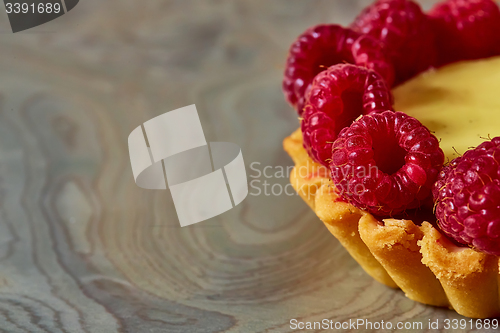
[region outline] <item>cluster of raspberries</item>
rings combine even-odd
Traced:
[[[478,164],[453,163],[441,171],[444,161],[444,155],[435,136],[415,118],[392,110],[393,99],[390,89],[429,68],[441,66],[456,61],[484,58],[500,54],[500,10],[493,0],[447,0],[437,4],[427,13],[423,12],[418,4],[409,0],[379,0],[362,11],[348,28],[333,24],[319,25],[306,30],[291,46],[287,60],[283,83],[283,89],[287,100],[299,113],[304,146],[311,158],[329,168],[333,182],[344,200],[377,216],[394,216],[408,209],[416,208],[435,197],[437,210],[436,215],[443,230],[456,241],[468,244],[489,253],[500,255],[500,240],[495,250],[491,250],[493,239],[500,236],[500,221],[492,223],[486,213],[471,213],[471,200],[493,200],[489,192],[493,188],[500,204],[500,168],[495,182],[490,182],[488,186],[470,188],[468,199],[449,196],[463,191],[459,190],[469,179],[455,175],[457,165],[462,165],[464,170]],[[481,223],[486,223],[486,227],[476,227]]]

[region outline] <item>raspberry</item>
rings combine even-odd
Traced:
[[[436,52],[434,42],[434,36],[430,21],[422,11],[419,5],[411,1],[405,0],[379,0],[363,10],[351,25],[352,29],[360,33],[367,34],[381,41],[384,47],[384,51],[394,67],[396,75],[396,84],[400,83],[427,69],[435,64],[436,56]]]
[[[466,244],[488,254],[500,256],[500,136],[488,141],[484,142],[476,148],[468,151],[461,157],[456,158],[440,172],[438,179],[433,188],[433,195],[435,202],[435,210],[439,226],[444,233],[459,243]]]
[[[305,109],[301,122],[304,146],[312,158],[323,165],[328,166],[331,155],[331,147],[338,134],[344,127],[348,126],[361,115],[376,112],[381,112],[392,108],[392,95],[381,76],[369,69],[349,64],[340,64],[332,66],[315,77],[307,96]]]
[[[381,113],[365,115],[356,121],[349,127],[342,130],[333,146],[330,168],[333,182],[343,198],[357,207],[368,211],[376,216],[393,216],[408,209],[419,207],[422,202],[430,197],[432,187],[443,164],[444,155],[435,136],[416,119],[401,112],[386,111]]]
[[[438,4],[429,12],[429,16],[434,27],[436,38],[436,43],[439,59],[439,64],[443,65],[454,61],[483,58],[500,54],[500,11],[497,5],[492,0],[449,0]]]
[[[339,63],[350,63],[366,67],[376,71],[386,79],[390,86],[394,79],[394,72],[392,67],[386,59],[379,42],[370,37],[358,34],[347,28],[336,25],[318,25],[307,30],[293,43],[290,49],[286,64],[283,83],[283,91],[288,102],[295,107],[300,116],[303,111],[306,90],[316,75],[330,66]]]

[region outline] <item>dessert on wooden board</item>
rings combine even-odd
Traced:
[[[333,24],[322,24],[308,29],[292,44],[286,64],[283,86],[286,98],[299,114],[300,128],[284,140],[284,147],[296,165],[290,177],[292,185],[330,231],[370,276],[387,286],[402,289],[410,299],[430,305],[448,307],[467,317],[486,318],[500,315],[499,270],[500,242],[500,136],[500,97],[497,92],[500,82],[500,10],[492,0],[448,0],[437,4],[425,14],[418,4],[409,0],[379,0],[363,10],[348,28]]]

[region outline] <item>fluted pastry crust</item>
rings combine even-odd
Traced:
[[[315,212],[328,229],[339,241],[368,274],[378,281],[392,288],[401,288],[410,299],[426,304],[454,308],[459,314],[474,318],[485,318],[500,316],[499,273],[499,258],[468,248],[454,245],[427,221],[420,226],[409,220],[386,219],[379,220],[370,214],[340,200],[325,168],[311,160],[302,146],[302,136],[299,129],[284,140],[284,148],[296,164],[290,178],[293,187]]]

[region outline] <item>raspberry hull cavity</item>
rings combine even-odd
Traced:
[[[332,159],[330,166],[332,179],[341,196],[347,201],[359,208],[378,216],[393,216],[406,210],[418,207],[425,200],[430,196],[432,187],[443,164],[444,155],[435,136],[416,119],[400,112],[387,111],[382,113],[363,116],[341,132],[333,145]]]
[[[392,96],[382,77],[375,72],[362,67],[348,64],[341,64],[332,66],[315,77],[308,94],[304,113],[301,121],[301,125],[304,141],[304,146],[311,158],[328,167],[332,152],[332,143],[343,128],[348,126],[361,115],[392,110]]]
[[[496,137],[490,141],[484,142],[476,148],[468,151],[461,157],[456,158],[440,172],[438,179],[433,189],[433,196],[435,201],[436,215],[440,228],[450,237],[459,243],[466,244],[488,254],[500,256],[500,137]]]
[[[362,35],[351,30],[337,25],[319,25],[306,30],[291,46],[286,63],[283,84],[283,90],[287,100],[297,111],[300,116],[303,112],[306,92],[315,76],[332,65],[342,63],[349,63],[359,65],[378,72],[390,85],[394,79],[394,72],[392,67],[386,59],[382,49],[382,45],[376,40],[368,36]]]

